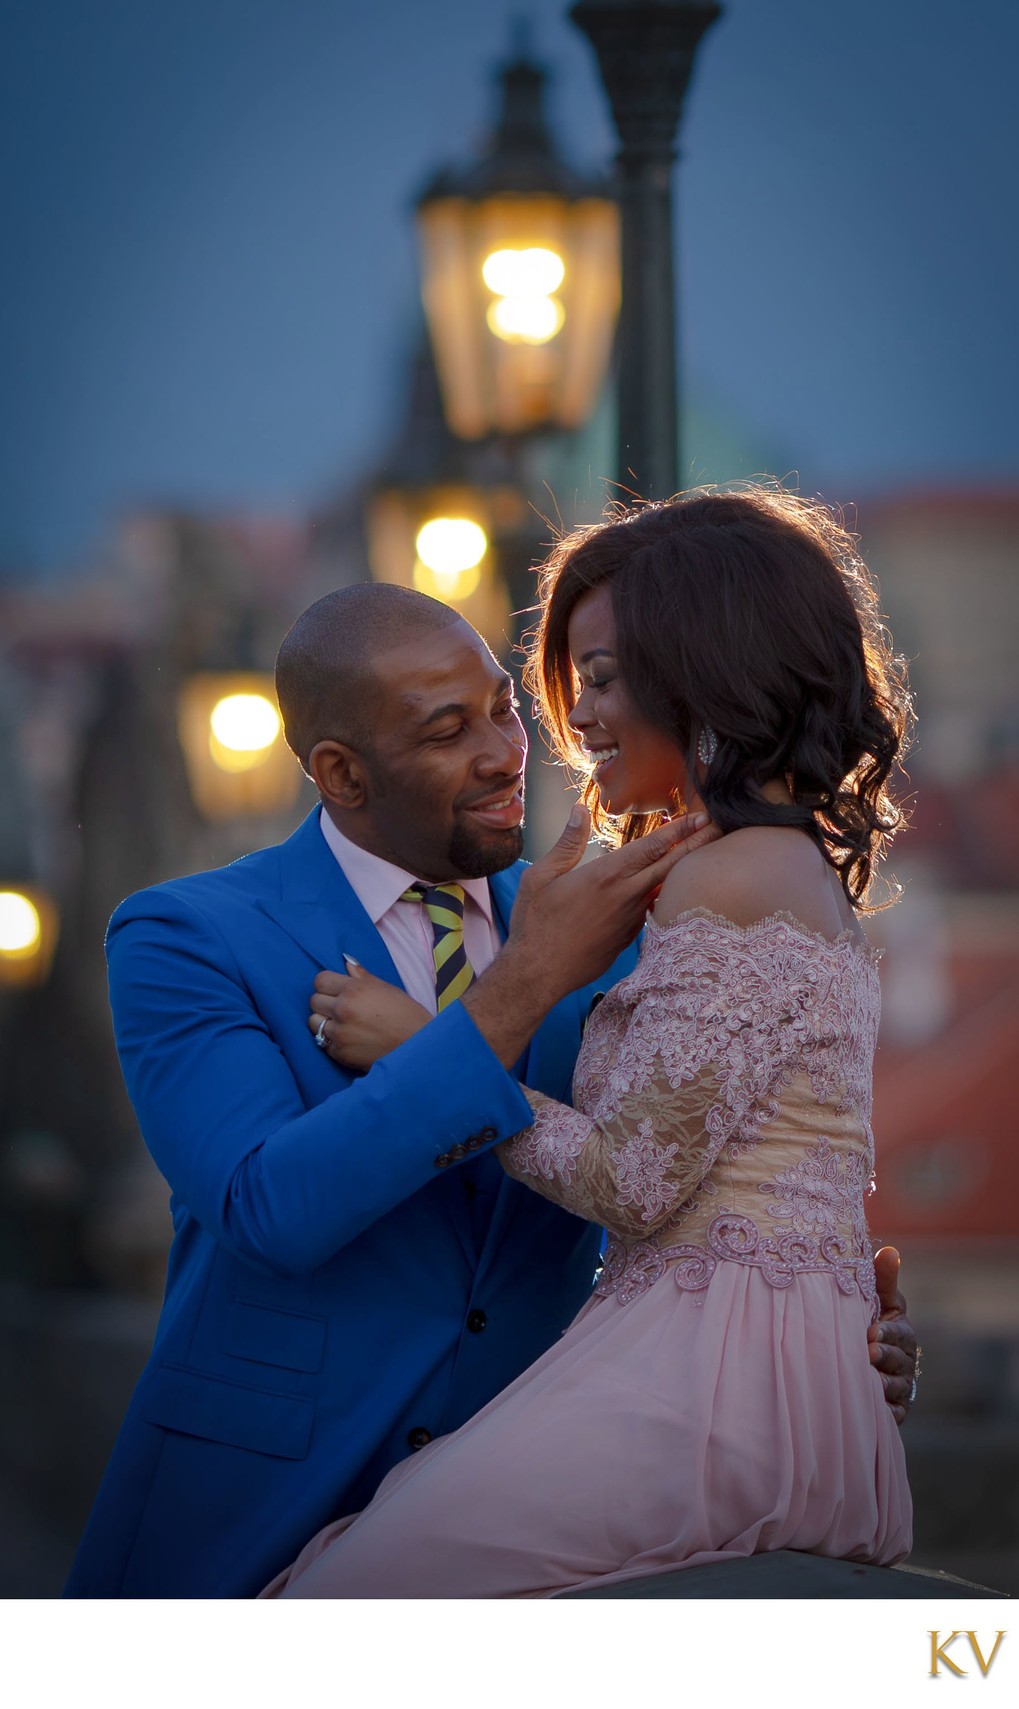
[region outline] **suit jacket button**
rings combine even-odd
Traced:
[[[426,1428],[417,1426],[408,1433],[407,1440],[409,1447],[416,1452],[431,1442],[432,1438],[431,1432]]]
[[[485,1328],[487,1324],[487,1317],[484,1311],[476,1309],[468,1313],[467,1322],[467,1327],[470,1332],[476,1334],[481,1333]]]
[[[496,1138],[497,1130],[491,1126],[485,1126],[480,1131],[479,1137],[482,1142],[490,1142]]]
[[[477,1151],[483,1142],[479,1135],[473,1135],[465,1142],[467,1151]]]
[[[448,1154],[441,1154],[434,1159],[434,1166],[439,1169],[447,1167],[451,1161],[451,1156]]]
[[[451,1161],[459,1161],[463,1159],[466,1154],[466,1147],[462,1144],[457,1144],[450,1148],[449,1157]]]

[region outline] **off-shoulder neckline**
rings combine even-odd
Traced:
[[[646,923],[653,936],[662,937],[676,929],[699,920],[709,922],[737,936],[750,937],[761,933],[774,924],[784,924],[800,936],[832,950],[848,949],[876,964],[882,952],[851,928],[845,928],[834,938],[806,925],[786,910],[776,910],[747,925],[743,926],[705,907],[699,906],[683,910],[667,923],[658,923],[649,912]]]

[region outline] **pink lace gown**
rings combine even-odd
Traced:
[[[535,1124],[499,1149],[512,1176],[610,1232],[604,1271],[588,1304],[554,1347],[462,1428],[392,1470],[365,1511],[323,1530],[262,1595],[352,1598],[533,1597],[782,1548],[891,1564],[909,1553],[912,1511],[898,1431],[867,1353],[866,1329],[877,1307],[863,1200],[872,1176],[871,1076],[880,1007],[875,955],[847,933],[831,942],[782,914],[745,928],[696,910],[661,928],[649,922],[637,969],[607,995],[590,1020],[576,1069],[573,1110],[531,1094]]]

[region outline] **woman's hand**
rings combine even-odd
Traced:
[[[350,1068],[365,1070],[427,1024],[432,1017],[429,1012],[399,988],[373,976],[351,957],[345,957],[347,975],[325,970],[316,977],[308,1026],[332,1060]]]

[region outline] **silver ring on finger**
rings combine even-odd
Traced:
[[[323,1016],[314,1035],[314,1042],[320,1049],[327,1050],[329,1042],[325,1034],[328,1017]]]
[[[922,1372],[922,1360],[923,1352],[922,1348],[918,1345],[916,1352],[914,1364],[914,1369],[912,1377],[910,1397],[910,1406],[915,1402],[918,1390],[918,1380]]]

